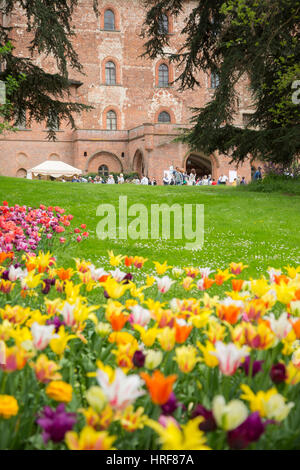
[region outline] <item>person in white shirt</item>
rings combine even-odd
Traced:
[[[188,179],[188,185],[195,185],[196,179],[196,173],[195,169],[192,169]]]
[[[220,183],[224,185],[226,185],[228,180],[228,177],[226,175],[222,175],[221,180],[220,178]]]
[[[107,184],[115,184],[115,182],[113,176],[114,175],[109,175],[108,179],[107,180]]]
[[[118,184],[123,184],[124,182],[124,178],[122,172],[119,177],[118,175]]]
[[[202,185],[208,185],[209,184],[208,179],[206,174],[202,180]]]
[[[142,177],[141,184],[144,185],[148,185],[148,179],[145,175]]]

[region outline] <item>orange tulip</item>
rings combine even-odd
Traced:
[[[145,381],[152,400],[156,404],[161,405],[165,404],[168,400],[172,392],[173,385],[177,378],[177,375],[172,375],[165,377],[160,371],[156,370],[152,376],[150,376],[146,373],[141,373],[140,375]]]
[[[212,279],[207,277],[204,277],[203,280],[203,286],[205,290],[210,288],[213,284],[216,281]]]
[[[285,282],[285,284],[288,284],[289,282],[289,278],[285,275],[274,275],[275,283],[278,285],[280,285],[281,282]]]
[[[124,262],[126,267],[130,267],[132,264],[134,260],[134,259],[131,255],[130,257],[126,256]]]
[[[245,280],[237,279],[233,279],[231,280],[232,284],[233,290],[237,292],[240,292],[242,288],[244,281]]]
[[[60,280],[70,280],[74,272],[72,268],[65,269],[61,267],[62,268],[60,268],[56,270],[57,276],[58,276]]]
[[[300,319],[298,320],[294,323],[292,325],[295,333],[297,337],[297,339],[300,339]]]
[[[300,289],[298,289],[297,291],[296,289],[295,296],[295,300],[300,300]]]
[[[175,341],[180,344],[184,343],[187,339],[193,327],[190,325],[179,325],[176,321],[174,325],[175,329]]]
[[[235,324],[238,320],[239,315],[242,308],[235,305],[228,305],[230,306],[223,305],[219,305],[217,308],[217,312],[220,319],[226,321],[231,324]]]
[[[14,253],[12,252],[7,253],[3,252],[1,252],[0,255],[0,264],[1,264],[8,258],[12,258],[14,257]]]
[[[123,328],[125,324],[128,320],[128,315],[124,315],[123,313],[118,314],[114,313],[112,313],[109,318],[109,320],[114,331],[119,331]]]

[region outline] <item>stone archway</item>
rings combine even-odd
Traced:
[[[138,149],[134,154],[133,163],[132,167],[134,172],[138,173],[139,177],[141,177],[145,172],[145,168],[144,159],[142,151]]]
[[[98,173],[99,168],[104,165],[108,168],[109,173],[119,173],[123,172],[123,166],[121,161],[116,155],[109,152],[101,151],[95,153],[90,157],[86,163],[85,170],[86,173]]]
[[[211,174],[214,179],[216,175],[216,170],[218,166],[217,160],[215,156],[211,156],[209,157],[201,153],[191,152],[185,159],[183,166],[189,175],[191,169],[195,169],[198,178],[202,176]]]
[[[27,170],[23,168],[19,168],[21,169],[18,169],[16,173],[16,177],[21,178],[26,178],[27,176]]]

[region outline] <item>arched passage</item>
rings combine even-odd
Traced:
[[[18,169],[16,173],[16,177],[21,178],[26,178],[27,174],[27,170],[23,168],[19,168],[21,169]]]
[[[133,160],[133,171],[139,174],[139,178],[140,177],[144,174],[145,170],[144,160],[143,155],[143,154],[140,149],[136,150]]]
[[[90,157],[86,163],[85,172],[89,172],[98,173],[100,167],[104,165],[108,168],[109,173],[119,173],[123,172],[123,165],[119,159],[116,155],[109,152],[99,151],[94,154]]]
[[[202,176],[211,174],[214,179],[218,165],[216,157],[214,156],[209,157],[205,155],[200,153],[196,153],[192,152],[185,159],[184,166],[188,174],[190,173],[191,169],[195,169],[198,178]]]

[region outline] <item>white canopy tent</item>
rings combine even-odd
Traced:
[[[51,176],[55,178],[58,178],[63,176],[68,177],[75,175],[82,175],[82,170],[78,169],[61,161],[51,161],[47,160],[27,171],[36,176],[39,175],[44,175]]]

